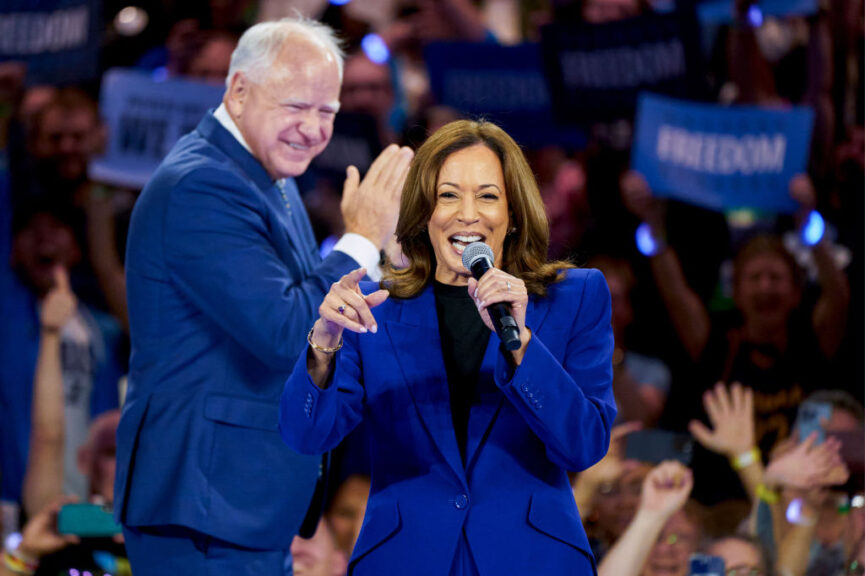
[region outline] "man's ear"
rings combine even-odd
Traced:
[[[231,116],[235,119],[241,117],[245,104],[249,97],[250,86],[251,84],[249,80],[243,72],[236,72],[229,82],[229,86],[224,97],[224,101],[227,109]]]

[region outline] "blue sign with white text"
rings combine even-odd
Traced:
[[[542,147],[548,145],[560,145],[568,147],[581,147],[585,141],[585,134],[573,128],[560,128],[554,121],[548,88],[543,75],[540,48],[536,43],[507,46],[489,43],[436,43],[428,46],[424,54],[429,73],[431,88],[439,104],[451,107],[472,117],[482,117],[501,126],[520,144],[530,147]]]
[[[0,61],[12,60],[27,63],[27,83],[32,84],[61,84],[93,80],[99,73],[98,63],[102,25],[102,0],[4,0],[0,5]]]
[[[640,91],[648,90],[682,98],[699,99],[705,95],[704,66],[701,47],[700,30],[695,11],[690,5],[666,13],[650,13],[639,17],[600,24],[579,23],[554,23],[543,27],[541,31],[545,72],[552,96],[556,117],[559,121],[585,125],[632,117]]]
[[[813,122],[813,112],[810,108],[798,107],[783,110],[752,107],[733,108],[679,101],[645,93],[639,100],[631,167],[643,174],[656,196],[669,197],[716,210],[744,207],[790,212],[796,209],[796,203],[789,197],[788,184],[793,176],[806,170]]]
[[[89,168],[90,177],[101,182],[136,188],[143,187],[161,161],[180,137],[194,129],[208,110],[219,106],[225,89],[223,85],[214,85],[179,79],[155,81],[150,73],[135,70],[113,69],[107,72],[102,83],[100,98],[100,109],[108,128],[108,144],[106,154],[92,162]]]

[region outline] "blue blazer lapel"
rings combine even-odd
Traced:
[[[451,467],[462,483],[466,484],[465,475],[452,421],[447,379],[443,358],[434,294],[431,286],[427,286],[418,297],[401,302],[402,309],[399,321],[385,321],[384,326],[422,423],[432,438],[442,457]]]
[[[288,178],[280,182],[274,182],[259,161],[226,129],[220,123],[210,110],[202,119],[196,130],[212,144],[221,150],[260,191],[270,211],[286,232],[286,239],[294,248],[302,267],[298,272],[302,276],[309,272],[319,261],[317,246],[308,217],[304,208],[294,179]]]
[[[496,386],[494,380],[494,373],[501,343],[498,335],[494,333],[490,336],[480,371],[478,384],[479,404],[473,407],[470,414],[466,454],[466,470],[470,471],[477,457],[480,448],[485,442],[504,401],[504,395]],[[526,324],[535,334],[539,331],[549,309],[547,301],[543,300],[536,302],[533,296],[529,301],[526,314]]]
[[[466,452],[466,471],[470,470],[476,457],[479,447],[483,444],[494,421],[504,401],[504,395],[497,387],[494,381],[494,372],[501,342],[497,334],[492,333],[489,339],[479,374],[477,386],[478,403],[471,408],[469,419]]]

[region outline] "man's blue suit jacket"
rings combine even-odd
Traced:
[[[333,252],[323,261],[319,257],[310,224],[292,179],[285,183],[286,200],[259,162],[209,113],[195,130],[178,141],[143,191],[133,212],[127,248],[126,268],[132,350],[128,393],[118,431],[115,507],[117,519],[130,526],[178,525],[192,528],[229,542],[260,549],[287,549],[304,517],[316,483],[321,458],[299,455],[282,444],[278,432],[278,401],[283,385],[300,353],[319,306],[330,285],[359,264],[344,253]]]
[[[569,270],[566,279],[550,286],[546,298],[531,298],[525,323],[533,332],[521,365],[514,370],[505,358],[496,334],[490,336],[479,378],[480,401],[470,409],[465,467],[454,435],[433,290],[428,286],[417,298],[389,300],[374,310],[379,326],[377,334],[344,333],[344,347],[338,354],[330,386],[322,391],[311,382],[302,358],[288,381],[280,403],[280,428],[284,441],[301,453],[315,454],[330,450],[363,419],[371,456],[372,488],[364,523],[351,560],[352,575],[406,574],[440,576],[449,572],[463,531],[480,574],[589,574],[595,567],[565,470],[581,470],[600,460],[608,449],[610,428],[616,413],[612,391],[610,297],[604,278],[596,270]],[[376,288],[364,284],[364,292]]]

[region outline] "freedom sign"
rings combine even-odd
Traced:
[[[155,81],[150,73],[124,69],[112,69],[104,76],[100,96],[100,109],[108,129],[108,144],[106,154],[92,162],[89,168],[89,175],[94,180],[125,187],[142,188],[166,154],[181,136],[193,130],[206,112],[220,104],[225,86],[178,79]]]
[[[541,30],[544,64],[556,118],[563,122],[585,124],[632,117],[639,93],[644,90],[685,98],[699,98],[704,89],[702,54],[699,23],[692,6],[668,13],[654,13],[631,19],[601,24],[580,23],[547,25]]]
[[[32,84],[61,84],[86,81],[96,78],[99,73],[98,62],[102,23],[102,2],[98,0],[3,0],[0,4],[0,61],[12,60],[27,63],[27,83]]]
[[[813,122],[813,111],[805,106],[781,110],[752,107],[733,108],[679,101],[645,93],[639,100],[631,167],[643,174],[656,196],[673,198],[715,210],[749,207],[784,212],[794,212],[798,205],[789,197],[788,184],[793,176],[806,170]]]
[[[506,46],[490,43],[434,43],[426,47],[424,55],[430,78],[431,90],[438,103],[455,109],[472,117],[482,117],[499,125],[521,144],[530,147],[557,145],[568,147],[581,147],[585,142],[585,135],[573,128],[561,128],[555,122],[548,88],[542,72],[540,46],[534,43]]]

